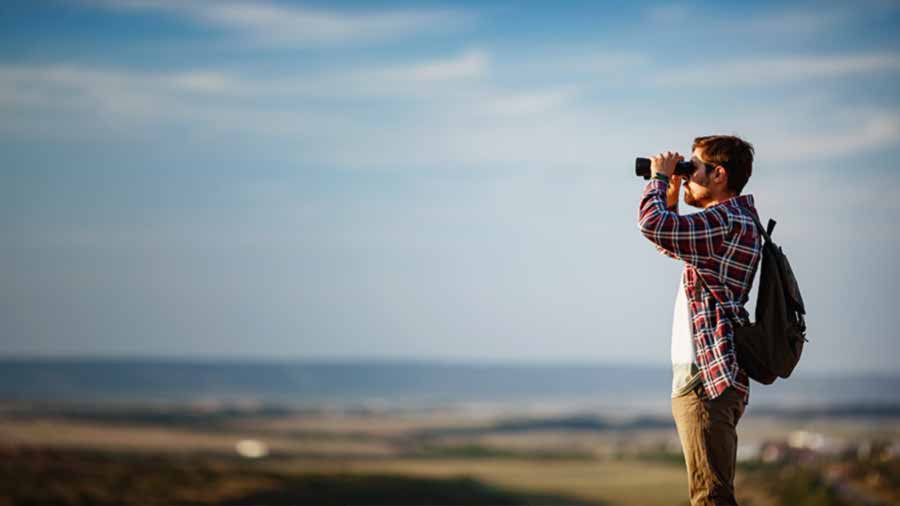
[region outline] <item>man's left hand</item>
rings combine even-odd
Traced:
[[[663,174],[671,178],[674,173],[677,162],[685,160],[682,156],[676,152],[666,151],[665,153],[661,153],[651,158],[651,177],[655,176],[658,173]]]

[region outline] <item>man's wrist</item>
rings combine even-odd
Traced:
[[[669,183],[669,178],[670,177],[665,174],[658,172],[657,172],[653,174],[652,179],[655,179],[660,180],[667,184]]]

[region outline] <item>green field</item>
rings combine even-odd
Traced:
[[[474,418],[446,413],[399,414],[255,413],[205,414],[190,408],[166,408],[164,412],[146,411],[8,409],[0,413],[0,506],[32,504],[94,505],[180,504],[184,505],[319,504],[579,504],[646,506],[687,504],[687,483],[676,435],[666,420],[619,425],[573,418],[513,419]],[[758,419],[741,427],[742,441],[781,440],[796,433],[798,427],[845,442],[872,441],[864,454],[850,450],[819,455],[798,448],[777,461],[745,460],[739,465],[736,482],[738,498],[743,506],[835,506],[898,504],[900,463],[895,452],[898,430],[895,421],[816,420],[801,422]],[[252,459],[236,451],[251,440],[250,447],[266,449]]]

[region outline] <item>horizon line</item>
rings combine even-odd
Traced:
[[[105,353],[0,353],[0,362],[111,362],[120,362],[209,363],[331,364],[373,363],[378,364],[402,364],[519,367],[598,367],[667,370],[672,366],[667,362],[661,364],[623,360],[618,361],[578,358],[557,358],[539,359],[527,358],[402,356],[370,355],[341,356],[337,355],[294,355],[290,356],[276,355],[266,355],[186,354],[179,355],[169,354]],[[877,376],[900,377],[900,370],[876,369],[841,369],[829,368],[810,371],[814,376],[834,374],[841,376]],[[791,378],[781,379],[785,382]]]

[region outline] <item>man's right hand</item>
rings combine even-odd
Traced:
[[[656,156],[650,157],[651,161],[651,177],[658,173],[665,174],[669,180],[667,191],[667,207],[670,211],[676,209],[679,199],[682,180],[681,176],[676,176],[674,172],[677,162],[682,161],[684,158],[677,152],[666,151],[665,153],[660,153]]]
[[[662,174],[670,178],[674,177],[674,173],[677,163],[685,159],[677,152],[666,151],[665,153],[660,153],[656,156],[650,157],[651,163],[651,177],[654,177],[657,173]]]

